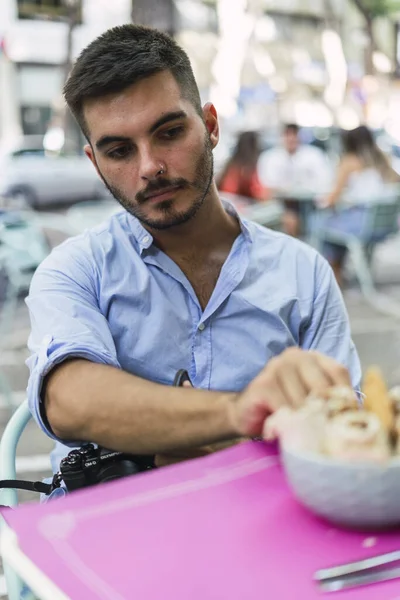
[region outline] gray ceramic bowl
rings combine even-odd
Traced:
[[[282,448],[282,459],[288,482],[298,500],[316,514],[336,524],[354,529],[377,530],[400,526],[400,457],[393,458],[384,466],[367,463],[346,463],[323,456],[305,452],[301,453]]]

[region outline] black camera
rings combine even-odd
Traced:
[[[142,472],[151,469],[155,467],[153,456],[135,456],[125,453],[105,449],[101,447],[96,448],[93,444],[89,443],[84,445],[79,449],[73,450],[61,461],[59,477],[63,480],[68,490],[71,491],[85,487],[95,485]]]

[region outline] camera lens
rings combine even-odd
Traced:
[[[129,460],[124,460],[112,463],[102,467],[98,473],[98,477],[99,483],[103,483],[138,473],[140,468],[136,465],[133,461]]]

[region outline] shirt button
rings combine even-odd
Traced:
[[[149,236],[145,235],[147,236],[144,236],[143,241],[143,243],[147,244],[148,243],[150,239]]]
[[[205,328],[206,327],[204,323],[202,323],[198,326],[198,330],[203,331]]]

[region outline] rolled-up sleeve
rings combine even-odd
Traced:
[[[318,255],[316,264],[315,291],[312,314],[303,328],[302,334],[301,345],[305,349],[318,351],[335,359],[349,369],[354,388],[359,388],[361,379],[361,367],[357,351],[351,337],[350,325],[346,309],[341,292],[336,282],[333,272],[325,259]]]
[[[27,392],[30,410],[41,429],[54,439],[58,439],[49,428],[46,422],[42,405],[41,392],[44,378],[54,366],[69,358],[79,357],[120,368],[113,339],[106,319],[99,309],[97,295],[99,280],[93,259],[84,239],[68,241],[59,247],[43,262],[34,275],[26,301],[29,311],[31,323],[31,333],[27,344],[31,354],[27,361],[30,372]]]

